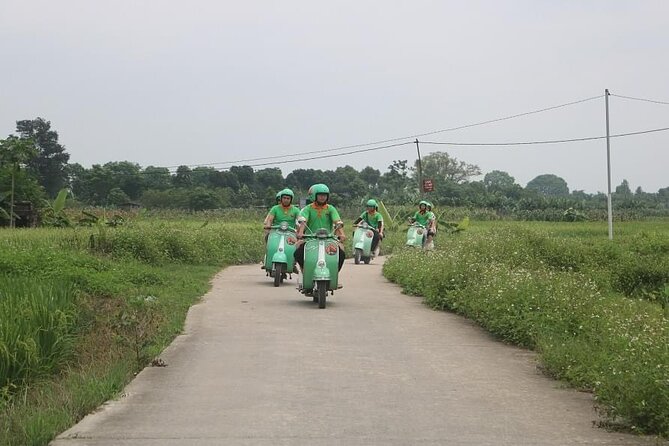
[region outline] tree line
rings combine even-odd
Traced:
[[[589,194],[579,190],[570,190],[565,180],[553,174],[540,174],[523,187],[507,172],[496,170],[483,175],[479,167],[456,159],[445,152],[430,153],[422,158],[422,177],[431,179],[434,185],[433,192],[419,191],[417,162],[411,163],[407,160],[394,160],[385,172],[369,167],[359,170],[347,165],[333,170],[309,169],[296,169],[284,177],[279,167],[256,170],[249,166],[233,166],[226,170],[207,167],[179,166],[174,173],[164,167],[140,165],[129,161],[110,162],[86,168],[77,163],[69,163],[69,156],[48,120],[37,118],[17,122],[16,133],[0,142],[0,219],[8,219],[10,201],[29,201],[39,206],[45,199],[54,198],[62,188],[69,189],[70,202],[84,206],[121,206],[132,204],[150,208],[201,210],[235,207],[251,207],[271,206],[275,201],[275,193],[285,187],[292,188],[298,197],[305,197],[309,185],[321,182],[329,185],[333,204],[357,205],[370,196],[392,204],[407,204],[425,198],[438,205],[493,209],[502,214],[517,214],[545,209],[571,210],[576,214],[585,210],[606,208],[606,194]],[[669,186],[650,194],[638,188],[633,192],[625,179],[616,189],[613,198],[615,208],[641,210],[654,215],[669,215]]]

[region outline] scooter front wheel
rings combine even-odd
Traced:
[[[282,282],[282,278],[284,265],[281,263],[275,263],[274,266],[274,287],[279,287],[280,283]]]
[[[327,287],[328,283],[327,281],[318,281],[317,284],[315,296],[318,298],[318,305],[319,309],[324,309],[326,306]]]
[[[362,251],[360,248],[356,248],[355,250],[354,257],[354,261],[356,265],[361,263],[360,262],[362,257]]]

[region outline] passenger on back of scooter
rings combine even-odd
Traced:
[[[298,219],[297,236],[298,240],[303,238],[305,230],[313,234],[319,229],[325,229],[329,232],[333,231],[339,238],[340,242],[344,242],[346,238],[343,229],[343,223],[336,208],[328,203],[329,197],[329,188],[324,184],[314,184],[309,190],[309,195],[312,202],[300,211]],[[295,252],[294,258],[302,270],[304,266],[304,244],[302,242]],[[345,259],[345,254],[342,243],[339,243],[339,259],[338,268],[340,271]]]
[[[432,211],[432,208],[433,206],[431,202],[427,202],[427,211],[431,213],[434,220],[433,228],[434,232],[433,237],[437,235],[436,234],[438,227],[438,222],[436,218],[436,214]]]
[[[371,251],[375,253],[380,240],[384,238],[383,227],[383,218],[380,212],[378,212],[378,203],[373,199],[369,199],[366,204],[366,211],[362,213],[360,217],[355,220],[353,224],[355,225],[359,224],[363,220],[367,223],[374,233],[372,241]]]
[[[435,233],[435,228],[436,218],[432,212],[428,211],[428,207],[429,203],[423,199],[419,204],[419,210],[409,219],[411,223],[415,222],[425,227],[427,231],[426,238],[424,245],[429,246]]]

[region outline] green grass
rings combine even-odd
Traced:
[[[181,332],[187,309],[208,290],[211,276],[224,265],[259,261],[263,254],[261,215],[251,222],[247,214],[167,214],[160,220],[144,214],[115,229],[102,226],[67,229],[0,230],[0,356],[0,416],[0,445],[43,445],[106,400],[115,397],[128,381]],[[384,272],[411,292],[423,294],[430,305],[467,314],[504,339],[540,350],[549,373],[595,392],[601,408],[614,420],[624,419],[643,432],[666,432],[667,320],[662,308],[668,247],[666,221],[616,225],[616,242],[606,241],[606,223],[522,223],[475,222],[465,234],[451,235],[442,230],[435,241],[441,249],[430,257],[418,252],[404,253],[405,227],[386,231],[382,252],[399,254],[388,261]]]
[[[104,401],[116,396],[133,375],[163,350],[182,329],[188,308],[208,290],[211,277],[224,265],[256,261],[262,257],[263,247],[260,224],[215,222],[208,225],[194,219],[186,222],[140,221],[118,228],[97,228],[14,230],[0,230],[0,437],[0,445],[43,445]]]
[[[598,407],[611,423],[639,432],[669,436],[669,309],[666,304],[667,286],[669,282],[669,227],[652,223],[619,225],[617,241],[607,240],[605,224],[551,224],[505,223],[475,225],[469,233],[437,239],[438,250],[431,253],[404,250],[385,262],[384,274],[391,280],[401,284],[406,292],[423,296],[427,304],[435,308],[457,312],[474,320],[501,339],[539,351],[547,372],[580,388],[594,392]]]

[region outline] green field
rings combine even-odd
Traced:
[[[115,397],[137,371],[148,364],[181,331],[187,310],[208,288],[211,277],[224,265],[257,262],[263,257],[261,213],[250,218],[248,213],[129,215],[124,225],[114,228],[101,225],[63,229],[0,230],[0,445],[44,444],[107,399]],[[386,262],[385,274],[410,292],[423,295],[430,306],[466,314],[502,339],[539,350],[548,373],[595,393],[601,408],[613,423],[630,427],[639,432],[669,434],[669,364],[667,314],[669,239],[668,222],[617,223],[614,242],[607,241],[605,223],[543,223],[473,222],[465,233],[449,234],[444,226],[437,238],[437,251],[430,254],[404,250],[404,225],[388,230],[382,252],[397,254]],[[348,236],[353,215],[346,218]]]

